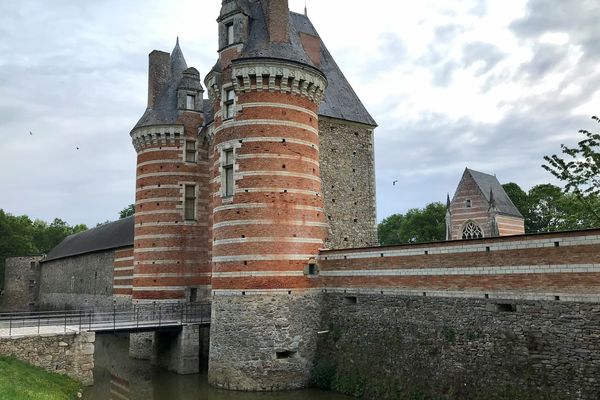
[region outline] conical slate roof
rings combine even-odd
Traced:
[[[148,108],[133,129],[135,129],[146,126],[161,125],[167,125],[176,124],[182,113],[177,106],[177,90],[183,76],[183,72],[188,69],[185,58],[179,44],[179,39],[177,38],[176,44],[170,56],[170,76],[163,90],[156,99],[154,108]]]

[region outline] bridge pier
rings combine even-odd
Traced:
[[[188,324],[181,327],[181,330],[171,330],[136,333],[131,333],[129,340],[129,356],[136,359],[151,360],[153,364],[179,374],[192,374],[199,373],[201,369],[206,369],[208,364],[209,341],[210,327],[197,324]]]
[[[129,355],[131,358],[143,360],[151,360],[152,358],[154,337],[155,332],[143,332],[139,333],[130,333],[129,338]]]
[[[177,332],[171,331],[158,331],[154,333],[154,338],[152,350],[152,363],[170,371],[180,374],[194,374],[200,372],[200,365],[201,355],[200,353],[201,333],[200,325],[184,325],[181,330]]]

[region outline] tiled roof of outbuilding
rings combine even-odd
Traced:
[[[100,226],[77,234],[71,235],[66,238],[48,253],[48,254],[41,262],[45,262],[63,258],[117,248],[132,246],[134,237],[134,216],[129,217],[105,224]]]

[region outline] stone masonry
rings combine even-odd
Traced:
[[[598,372],[600,361],[600,305],[596,303],[566,303],[554,301],[537,301],[490,299],[436,298],[398,295],[347,293],[325,295],[323,329],[329,330],[320,340],[314,378],[328,381],[331,388],[360,397],[376,399],[421,398],[469,399],[597,399],[600,395]]]
[[[21,257],[10,258],[6,260],[5,275],[5,283],[3,295],[0,298],[0,305],[2,309],[10,311],[27,310],[31,310],[36,307],[39,296],[40,272],[39,256]]]
[[[331,230],[330,241],[327,246],[334,249],[371,246],[377,244],[375,193],[375,172],[373,152],[373,127],[341,120],[321,117],[319,121],[320,157],[321,174],[325,204],[325,210]]]
[[[55,335],[0,338],[0,354],[6,355],[45,369],[50,372],[63,374],[79,381],[85,385],[93,385],[94,349],[95,333],[82,332],[77,334],[63,334]]]
[[[213,299],[213,308],[209,362],[209,382],[220,388],[247,391],[289,390],[305,387],[308,383],[310,369],[316,348],[316,339],[320,321],[321,294],[261,294],[217,296]],[[221,338],[216,342],[215,337]]]

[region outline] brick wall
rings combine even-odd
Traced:
[[[320,283],[326,290],[341,291],[348,289],[357,289],[371,291],[391,291],[428,296],[450,296],[487,298],[500,297],[581,301],[600,301],[600,230],[579,231],[505,237],[374,248],[324,251],[319,255]]]
[[[495,235],[493,224],[493,220],[489,212],[489,203],[483,195],[473,178],[466,172],[462,177],[450,206],[451,218],[451,240],[462,239],[462,228],[467,221],[472,221],[482,229],[484,237],[490,237]],[[467,200],[470,200],[470,207],[467,206]]]

